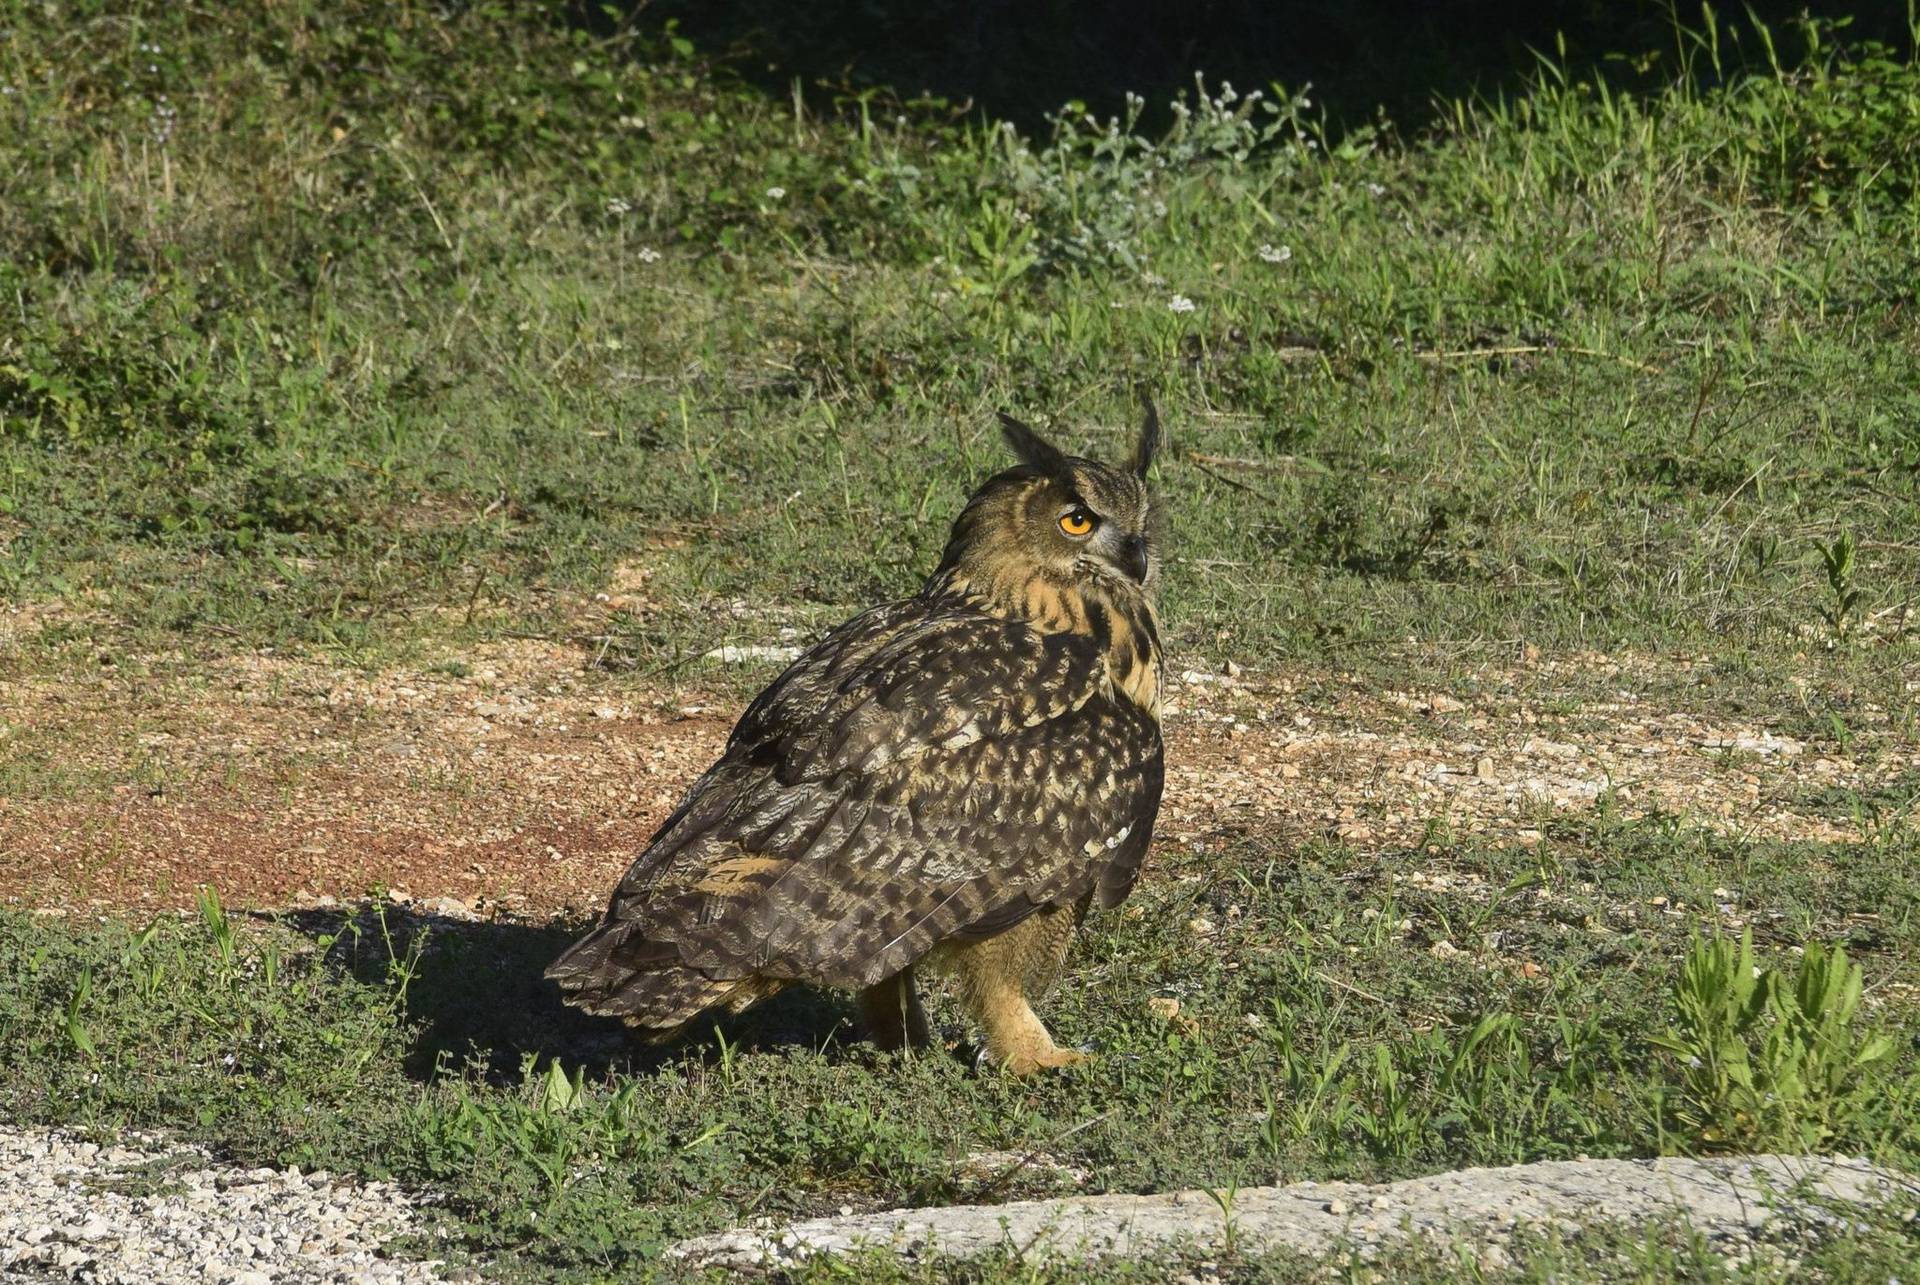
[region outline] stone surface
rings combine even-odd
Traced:
[[[1519,1225],[1603,1219],[1634,1224],[1683,1216],[1697,1232],[1733,1248],[1776,1219],[1825,1219],[1825,1202],[1915,1200],[1914,1179],[1846,1158],[1759,1156],[1700,1161],[1683,1159],[1555,1161],[1498,1169],[1471,1169],[1390,1184],[1320,1183],[1241,1189],[1231,1197],[1234,1242],[1242,1252],[1282,1248],[1320,1254],[1345,1242],[1365,1248],[1402,1235],[1448,1236],[1498,1244]],[[930,1251],[964,1257],[998,1253],[1017,1245],[1028,1259],[1092,1259],[1107,1256],[1142,1256],[1178,1246],[1204,1252],[1226,1248],[1225,1213],[1213,1196],[1201,1190],[1154,1196],[1115,1195],[900,1211],[806,1221],[776,1230],[735,1230],[681,1242],[670,1253],[695,1264],[736,1269],[773,1268],[815,1255],[882,1246],[910,1256]]]

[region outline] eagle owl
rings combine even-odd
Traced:
[[[1162,791],[1156,513],[1145,480],[1161,434],[1151,402],[1124,468],[1067,455],[1006,414],[1004,435],[1021,462],[982,484],[958,517],[939,565],[916,596],[875,607],[839,626],[797,660],[748,706],[726,747],[618,883],[603,921],[547,969],[572,1004],[666,1038],[711,1008],[739,1011],[795,982],[857,989],[872,1038],[890,1048],[931,1040],[913,978],[917,967],[949,969],[992,1058],[1015,1074],[1073,1063],[1082,1055],[1056,1046],[1028,1002],[1051,986],[1089,903],[1111,908],[1127,897],[1146,854]]]

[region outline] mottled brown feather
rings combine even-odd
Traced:
[[[897,975],[944,943],[952,949],[997,937],[1038,914],[1120,902],[1132,887],[1149,843],[1162,789],[1157,621],[1138,584],[1106,576],[1066,575],[984,537],[1006,513],[1049,522],[1047,487],[1065,495],[1117,484],[1082,461],[1058,456],[1056,473],[1013,469],[983,487],[957,525],[948,558],[920,596],[865,611],[822,639],[750,703],[717,761],[639,855],[613,894],[604,921],[548,969],[576,1005],[664,1032],[714,1007],[741,1008],[793,981],[865,988]]]

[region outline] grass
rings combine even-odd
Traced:
[[[454,18],[275,5],[260,19],[77,7],[58,23],[12,22],[0,47],[1,109],[19,123],[0,222],[13,324],[0,347],[0,495],[9,553],[0,592],[86,604],[86,618],[48,641],[105,632],[140,646],[309,646],[368,661],[439,640],[570,631],[566,603],[637,559],[663,608],[596,653],[671,675],[715,642],[755,627],[715,621],[715,601],[776,600],[814,627],[924,575],[970,482],[1002,462],[990,410],[1011,405],[1099,448],[1141,384],[1159,392],[1179,446],[1160,479],[1179,521],[1166,615],[1181,651],[1264,663],[1417,642],[1714,649],[1767,662],[1825,640],[1835,596],[1822,554],[1851,536],[1850,633],[1901,639],[1915,581],[1920,397],[1907,321],[1920,237],[1914,159],[1901,141],[1916,78],[1904,55],[1832,46],[1815,26],[1758,39],[1682,48],[1697,66],[1648,97],[1542,71],[1526,96],[1455,106],[1424,131],[1324,131],[1306,98],[1202,90],[1162,135],[1064,118],[1049,141],[907,105],[770,97],[732,85],[684,45],[599,39],[482,7]]]
[[[1332,129],[1305,95],[1199,85],[1175,111],[1134,103],[1118,126],[1069,115],[1033,136],[929,102],[752,87],[672,33],[591,34],[541,6],[424,8],[285,2],[235,14],[107,4],[0,10],[0,598],[48,622],[0,651],[0,681],[274,648],[374,668],[511,636],[553,637],[639,684],[745,682],[699,666],[709,646],[813,629],[918,582],[971,482],[1002,464],[991,412],[1004,405],[1109,452],[1141,386],[1156,392],[1176,441],[1157,479],[1176,514],[1165,614],[1177,664],[1332,665],[1381,676],[1522,646],[1714,655],[1714,672],[1651,693],[1672,704],[1755,713],[1835,754],[1914,744],[1914,586],[1920,582],[1920,208],[1914,55],[1821,26],[1705,25],[1636,60],[1641,91],[1543,59],[1523,93],[1438,105],[1432,121]],[[1772,845],[1719,836],[1679,818],[1560,817],[1537,850],[1498,849],[1436,827],[1417,851],[1287,850],[1263,835],[1161,853],[1137,914],[1096,922],[1050,1015],[1105,1052],[1087,1071],[1014,1085],[944,1057],[883,1058],[828,1032],[847,1015],[831,998],[790,997],[678,1049],[636,1053],[561,1011],[533,980],[564,928],[202,913],[148,927],[0,912],[0,1118],[87,1127],[166,1126],[244,1158],[399,1177],[446,1190],[451,1243],[511,1278],[569,1280],[654,1270],[669,1240],[757,1216],[1045,1194],[1046,1170],[957,1177],[966,1153],[1036,1148],[1087,1168],[1101,1191],[1408,1175],[1467,1164],[1779,1145],[1855,1151],[1914,1166],[1920,881],[1911,778],[1872,795],[1827,791],[1819,802],[1867,833],[1859,843]],[[1514,1276],[1605,1279],[1739,1271],[1679,1230],[1528,1247]],[[1912,1227],[1860,1224],[1796,1250],[1835,1280],[1914,1269]],[[0,740],[0,783],[49,794],[104,788],[42,734]],[[1754,1001],[1696,943],[1746,928],[1766,970]],[[579,604],[639,573],[650,605],[588,632]],[[1787,1002],[1831,942],[1847,951],[1809,1011]],[[1411,1252],[1387,1274],[1443,1280],[1482,1269]],[[1279,1261],[1228,1264],[1249,1277],[1298,1271]]]
[[[1911,1168],[1920,1091],[1919,879],[1910,835],[1894,855],[1862,845],[1756,848],[1681,825],[1566,820],[1533,850],[1445,843],[1363,864],[1337,846],[1294,853],[1251,839],[1226,852],[1174,851],[1136,913],[1102,918],[1077,949],[1074,976],[1048,1008],[1058,1031],[1103,1050],[1087,1070],[1025,1083],[973,1072],[960,1057],[878,1055],[852,1038],[845,1002],[795,995],[670,1050],[637,1050],[559,1006],[535,979],[565,929],[420,920],[381,912],[237,919],[208,897],[199,915],[132,929],[5,912],[0,934],[0,1117],[97,1129],[161,1123],[244,1160],[391,1176],[447,1190],[450,1243],[517,1279],[586,1279],[649,1268],[666,1241],[750,1218],[1041,1195],[1061,1191],[1047,1166],[964,1174],[957,1164],[975,1152],[1036,1150],[1091,1172],[1088,1190],[1221,1189],[1308,1178],[1382,1180],[1470,1164],[1773,1147],[1867,1154]],[[1755,935],[1759,962],[1795,978],[1801,941],[1846,941],[1868,984],[1858,1011],[1830,1003],[1821,1067],[1885,1044],[1777,1113],[1741,1116],[1750,1098],[1712,1085],[1711,1071],[1738,1059],[1774,1088],[1816,1063],[1779,1049],[1785,1029],[1767,1018],[1731,1034],[1694,1018],[1710,988],[1682,984],[1679,964],[1705,924],[1737,921]],[[1863,1234],[1862,1254],[1915,1253],[1910,1227]],[[1171,1018],[1148,1001],[1177,999]]]

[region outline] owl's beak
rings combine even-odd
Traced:
[[[1121,544],[1119,566],[1128,576],[1138,582],[1144,582],[1149,572],[1149,558],[1146,540],[1141,536],[1128,536]]]

